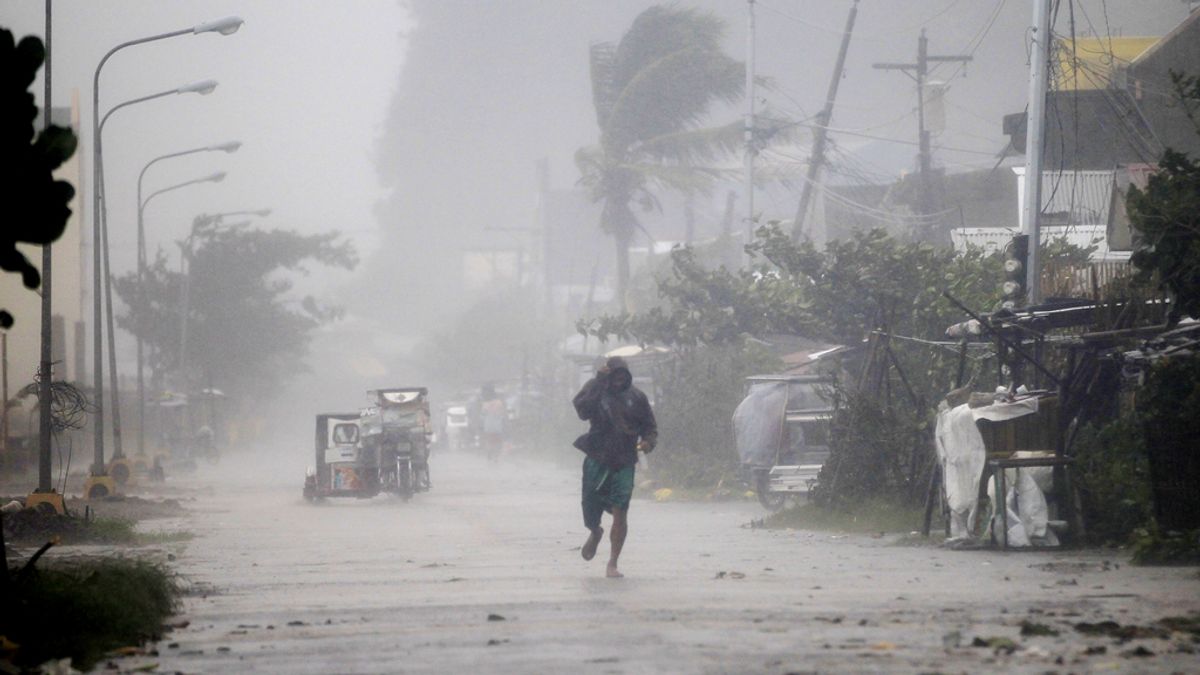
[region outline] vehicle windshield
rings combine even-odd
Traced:
[[[831,408],[831,404],[825,397],[822,389],[823,385],[815,382],[789,382],[787,409],[792,411],[801,410],[822,410]]]
[[[333,435],[333,439],[336,444],[353,444],[357,442],[358,438],[358,427],[353,424],[339,424],[334,426]]]

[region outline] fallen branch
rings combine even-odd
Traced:
[[[18,573],[16,577],[16,582],[20,583],[25,579],[28,574],[32,573],[35,564],[49,549],[60,541],[60,537],[55,538],[41,546],[33,556],[29,559]]]

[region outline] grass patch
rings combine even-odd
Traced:
[[[39,545],[56,537],[60,537],[60,543],[67,545],[80,544],[127,545],[164,544],[191,540],[192,534],[184,531],[143,533],[135,530],[136,522],[130,519],[107,517],[86,521],[78,517],[39,513],[33,510],[26,510],[4,517],[5,537],[10,543],[25,545]]]
[[[18,666],[33,667],[50,659],[70,657],[75,667],[86,671],[109,651],[160,637],[164,621],[177,607],[179,588],[173,575],[164,566],[144,561],[119,558],[39,566],[21,580],[15,579],[6,593],[6,609],[0,616],[0,633],[19,645],[15,662]]]
[[[777,529],[798,529],[828,531],[862,534],[898,533],[907,534],[920,528],[923,516],[923,509],[899,506],[894,504],[878,502],[865,502],[846,509],[827,509],[811,503],[802,504],[787,508],[766,518],[765,527]]]
[[[193,538],[193,534],[185,531],[139,532],[135,529],[136,523],[131,520],[116,518],[98,518],[92,521],[86,532],[85,539],[82,543],[147,545],[173,543],[189,541]]]
[[[177,531],[168,531],[145,533],[136,533],[138,544],[148,545],[177,543],[191,541],[194,537],[193,533],[186,531],[179,530]]]
[[[137,543],[138,535],[134,528],[135,524],[132,520],[117,518],[96,518],[77,531],[75,542],[68,537],[64,537],[64,543],[94,543],[117,544],[132,544]]]

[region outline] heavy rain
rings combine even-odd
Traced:
[[[0,672],[395,673],[1193,672],[1200,647],[1200,353],[1200,3],[1187,0],[572,0],[192,0],[0,0],[0,381]]]

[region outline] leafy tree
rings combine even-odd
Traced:
[[[33,125],[39,111],[29,90],[46,57],[42,40],[29,35],[16,44],[11,31],[0,29],[0,203],[4,204],[8,215],[0,228],[0,269],[21,274],[25,288],[36,289],[41,285],[40,273],[16,248],[17,242],[44,246],[58,239],[64,230],[71,212],[67,206],[74,194],[74,188],[67,182],[54,180],[53,172],[75,153],[77,140],[72,130],[50,125],[35,137]],[[11,328],[15,319],[7,312],[0,309],[0,328]]]
[[[962,319],[961,312],[942,296],[944,289],[972,307],[989,308],[997,304],[1002,270],[1000,257],[973,250],[961,255],[950,249],[897,240],[880,229],[856,233],[845,241],[832,241],[821,251],[810,242],[794,243],[776,223],[758,229],[756,241],[746,249],[761,262],[754,269],[735,272],[706,269],[689,247],[673,250],[670,275],[659,279],[660,304],[638,314],[607,315],[579,325],[580,329],[602,337],[610,336],[676,345],[719,344],[733,342],[748,334],[793,333],[845,344],[857,344],[878,326],[887,325],[893,333],[926,339],[940,339],[947,326]]]
[[[619,43],[597,43],[590,48],[590,67],[594,106],[600,131],[599,145],[578,150],[575,159],[582,176],[580,183],[590,189],[593,199],[602,204],[601,227],[614,237],[617,258],[618,298],[623,309],[629,277],[628,249],[640,225],[634,207],[652,211],[658,205],[653,190],[668,189],[689,192],[707,189],[720,171],[699,165],[737,147],[741,141],[742,125],[735,123],[716,128],[701,128],[701,124],[714,102],[734,103],[743,93],[744,66],[724,53],[720,45],[724,30],[723,21],[707,13],[670,6],[654,6],[639,15]]]
[[[1172,313],[1176,321],[1183,315],[1200,316],[1200,164],[1177,151],[1167,150],[1160,162],[1158,171],[1150,176],[1145,191],[1131,187],[1127,200],[1127,208],[1131,223],[1141,234],[1141,243],[1133,254],[1132,262],[1139,270],[1143,281],[1157,275],[1159,287],[1172,293],[1175,303]]]
[[[210,220],[199,219],[184,249],[190,251],[187,323],[188,327],[186,364],[189,375],[197,374],[204,385],[212,384],[234,394],[265,396],[299,368],[314,328],[339,316],[339,309],[320,306],[310,295],[294,301],[288,297],[294,285],[285,273],[306,273],[309,262],[352,270],[358,260],[350,243],[338,241],[338,233],[303,235],[290,231],[221,227]],[[130,310],[119,318],[120,326],[132,332],[142,331],[142,338],[150,348],[149,362],[157,377],[180,366],[181,319],[185,277],[169,269],[161,251],[145,275],[145,295],[140,294],[135,273],[116,279],[115,289]]]
[[[739,463],[732,444],[733,435],[732,412],[744,396],[745,377],[778,371],[779,359],[751,341],[741,344],[735,343],[682,351],[675,359],[655,368],[653,375],[660,394],[654,405],[662,443],[649,459],[653,478],[661,484],[698,489],[733,486],[731,479],[736,475]]]
[[[1126,204],[1131,224],[1141,235],[1141,240],[1132,257],[1132,262],[1139,269],[1142,282],[1155,277],[1160,288],[1169,291],[1173,297],[1172,322],[1184,316],[1200,316],[1200,163],[1177,151],[1167,149],[1160,161],[1158,171],[1150,175],[1146,189],[1130,188]],[[1200,134],[1200,119],[1197,114],[1200,104],[1200,78],[1171,72],[1177,96],[1186,115]]]
[[[681,387],[674,400],[664,395],[663,407],[692,398],[724,401],[724,411],[683,404],[674,413],[684,447],[673,447],[670,435],[664,434],[664,457],[685,455],[704,467],[680,476],[684,482],[714,476],[707,467],[729,465],[728,433],[706,434],[692,440],[686,430],[713,428],[713,420],[726,421],[742,392],[742,375],[712,378],[713,363],[733,364],[750,337],[786,332],[846,345],[859,345],[877,329],[921,340],[942,340],[946,327],[965,318],[941,293],[946,290],[969,306],[989,309],[999,303],[1002,259],[976,249],[960,255],[949,249],[895,239],[881,230],[860,232],[820,250],[808,242],[796,243],[774,223],[758,230],[756,241],[746,248],[760,262],[751,270],[706,269],[691,248],[673,250],[670,273],[659,279],[660,304],[639,313],[602,316],[578,326],[591,334],[669,344],[683,349],[671,381]],[[887,343],[884,376],[877,390],[855,391],[853,387],[839,388],[842,408],[834,422],[839,431],[824,486],[837,490],[837,499],[825,499],[826,504],[842,503],[842,499],[866,494],[903,499],[919,498],[930,463],[929,428],[933,403],[954,385],[958,359],[955,351],[896,338]],[[968,375],[981,372],[981,364],[973,363]]]

